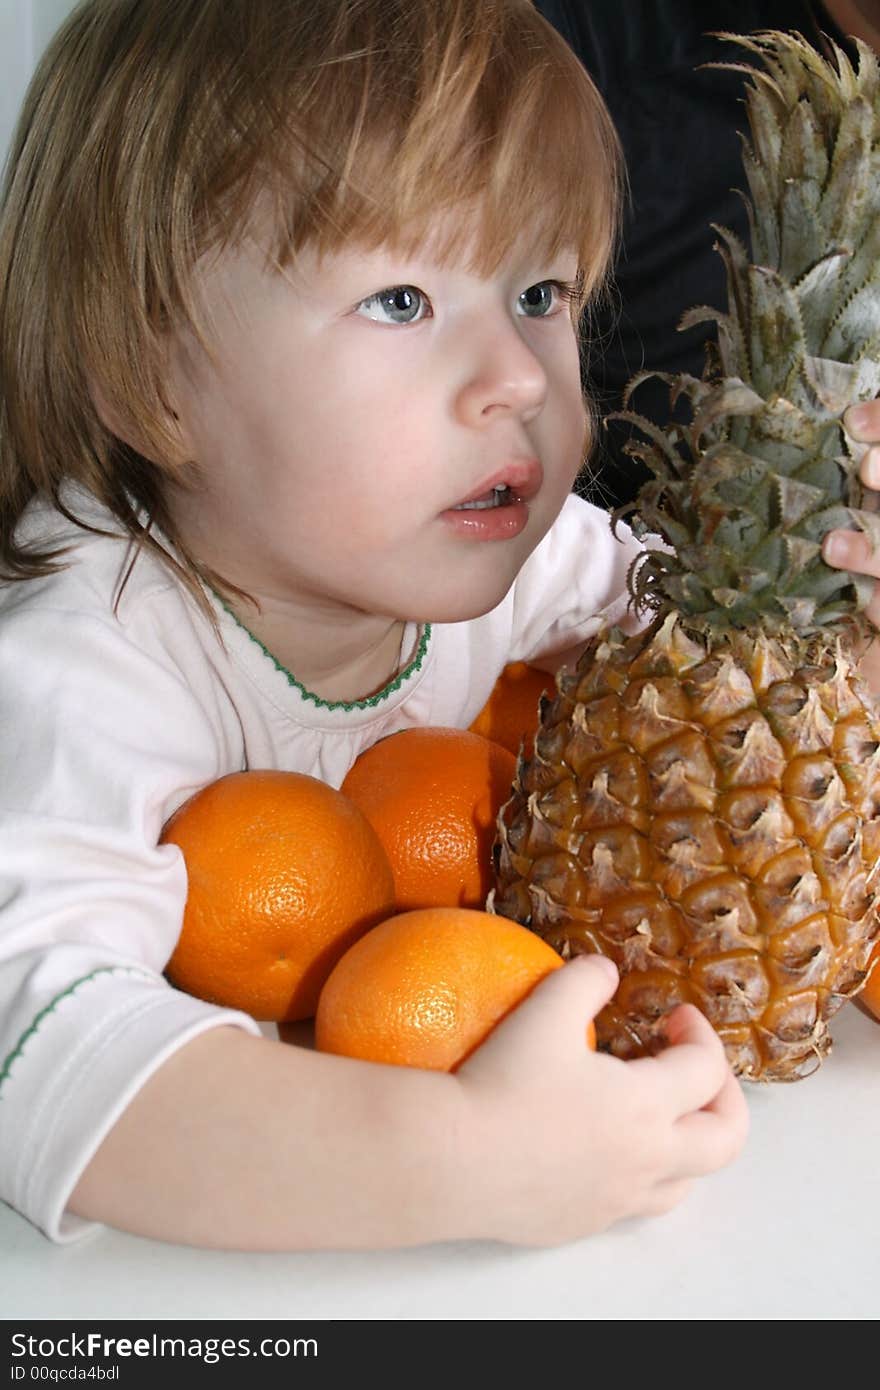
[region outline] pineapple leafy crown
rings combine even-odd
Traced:
[[[672,549],[648,548],[630,572],[630,588],[637,607],[663,614],[677,609],[691,629],[708,633],[740,628],[798,637],[864,635],[868,625],[862,614],[874,581],[830,568],[821,558],[821,539],[833,528],[859,529],[880,545],[880,521],[857,477],[864,449],[847,436],[840,421],[846,407],[880,392],[880,74],[875,54],[859,41],[857,68],[836,44],[828,61],[799,34],[768,30],[749,36],[718,34],[750,51],[761,62],[711,65],[747,74],[745,99],[751,138],[742,137],[752,254],[732,232],[713,224],[727,279],[727,311],[699,305],[683,315],[680,329],[711,321],[717,325],[717,343],[707,343],[704,375],[641,372],[630,382],[625,400],[646,376],[659,376],[670,385],[670,402],[688,401],[690,422],[661,428],[628,408],[619,415],[637,428],[627,451],[646,462],[651,474],[637,496],[634,528],[644,536],[659,535]]]

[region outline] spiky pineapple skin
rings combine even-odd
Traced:
[[[560,673],[556,698],[545,702],[533,758],[520,758],[513,795],[500,814],[491,910],[529,926],[565,956],[598,951],[614,959],[622,973],[618,992],[596,1019],[598,1047],[624,1059],[651,1053],[662,1044],[660,1018],[677,1002],[695,1003],[716,1028],[735,1074],[751,1080],[793,1080],[814,1068],[830,1048],[828,1020],[861,985],[878,926],[874,869],[880,852],[880,711],[840,644],[788,642],[732,632],[712,644],[686,633],[674,614],[634,637],[608,630],[590,641],[576,667]]]
[[[822,556],[823,536],[836,527],[856,527],[880,549],[880,516],[860,482],[861,449],[841,428],[846,407],[880,392],[880,64],[861,43],[857,72],[839,49],[830,63],[801,36],[769,30],[749,37],[727,35],[758,63],[742,66],[751,139],[744,144],[751,246],[716,227],[728,282],[727,311],[695,305],[680,326],[714,321],[718,331],[702,379],[667,374],[672,398],[690,402],[691,420],[665,428],[627,412],[639,435],[629,446],[653,475],[637,496],[635,525],[648,547],[629,575],[636,616],[655,619],[641,636],[606,631],[589,644],[575,669],[558,678],[558,695],[543,711],[533,759],[520,761],[516,790],[500,817],[492,909],[527,924],[565,954],[597,950],[615,958],[622,974],[617,995],[596,1020],[599,1045],[625,1058],[660,1046],[660,1017],[678,1001],[697,1003],[720,1034],[735,1072],[757,1080],[794,1079],[816,1066],[831,1045],[827,1021],[862,983],[878,924],[874,879],[880,846],[880,708],[856,675],[857,657],[872,635],[866,615],[875,581],[829,568]]]

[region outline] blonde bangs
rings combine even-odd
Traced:
[[[601,97],[568,46],[527,0],[492,0],[484,5],[404,2],[395,6],[399,21],[381,32],[347,33],[335,74],[329,60],[305,110],[300,108],[282,159],[273,159],[278,258],[284,263],[309,243],[330,253],[355,240],[370,249],[387,243],[412,252],[429,241],[443,260],[465,255],[480,274],[494,271],[527,227],[535,237],[537,252],[550,259],[563,249],[578,255],[583,303],[605,279],[617,237],[624,169],[618,139]],[[445,218],[443,243],[436,240],[440,215],[462,204],[479,209],[479,239],[473,246],[471,222]]]

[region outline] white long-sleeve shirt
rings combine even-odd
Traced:
[[[620,621],[626,610],[625,574],[638,548],[624,526],[615,540],[606,515],[573,495],[500,604],[485,616],[466,622],[407,628],[408,665],[381,694],[354,704],[326,703],[303,689],[212,595],[220,636],[169,566],[147,553],[140,554],[113,610],[132,553],[115,520],[79,491],[69,497],[78,516],[117,534],[99,537],[75,527],[46,504],[32,505],[22,525],[27,537],[73,546],[67,567],[50,577],[0,585],[0,1196],[57,1241],[70,1240],[89,1227],[64,1209],[71,1191],[100,1142],[146,1079],[176,1050],[205,1029],[230,1023],[259,1034],[253,1018],[193,998],[171,986],[162,975],[180,932],[187,887],[184,859],[176,846],[158,844],[164,822],[191,793],[232,771],[272,768],[308,773],[338,787],[361,751],[389,733],[420,725],[467,727],[483,707],[505,663],[549,658],[579,647],[603,620]]]

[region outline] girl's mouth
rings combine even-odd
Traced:
[[[461,503],[452,509],[453,511],[484,510],[507,506],[518,500],[512,489],[506,484],[502,483],[494,486],[486,493],[472,500]]]
[[[517,457],[500,466],[493,475],[484,478],[471,495],[442,512],[442,519],[458,537],[472,541],[508,540],[518,535],[526,528],[529,517],[529,503],[536,497],[543,483],[543,468],[536,457]]]
[[[518,491],[506,484],[498,484],[478,496],[456,505],[442,513],[442,519],[458,537],[472,541],[496,541],[512,539],[524,530],[529,518],[529,504]]]

